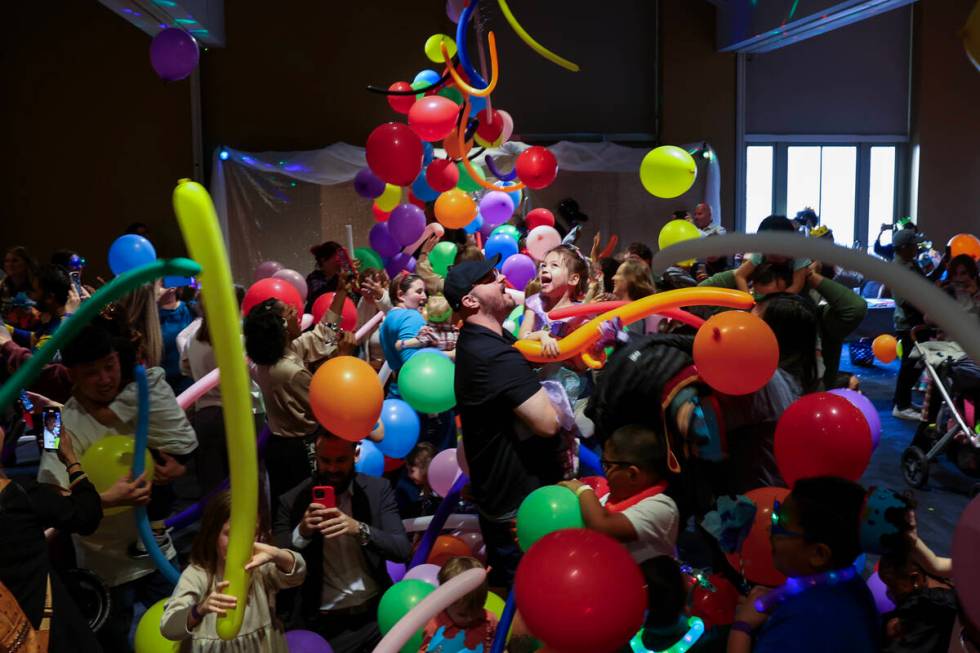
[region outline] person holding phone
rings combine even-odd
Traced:
[[[380,638],[377,622],[377,606],[386,588],[391,585],[384,561],[405,562],[411,554],[411,545],[400,518],[393,490],[387,480],[355,473],[358,444],[321,430],[316,437],[316,473],[281,497],[274,525],[276,546],[300,552],[308,564],[308,573],[290,617],[327,640],[335,653],[350,653],[373,650]]]
[[[102,498],[87,477],[74,450],[71,437],[61,437],[53,450],[47,447],[51,440],[44,443],[47,450],[52,451],[68,476],[70,493],[65,495],[55,486],[33,483],[22,484],[8,480],[0,469],[0,580],[16,598],[32,626],[48,644],[47,651],[102,651],[99,643],[50,562],[45,530],[52,527],[64,533],[91,534],[97,528],[102,518]],[[60,431],[60,411],[57,404],[51,404],[42,413],[42,440]],[[114,496],[118,498],[122,493],[117,486]],[[0,442],[5,438],[0,427]]]

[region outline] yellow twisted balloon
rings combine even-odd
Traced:
[[[249,580],[244,568],[252,553],[258,510],[258,469],[249,381],[243,348],[238,305],[234,293],[230,265],[213,203],[207,191],[198,183],[182,178],[174,191],[173,202],[180,228],[191,255],[201,264],[202,271],[200,276],[204,308],[217,364],[221,370],[220,385],[229,459],[232,498],[229,541],[223,578],[231,584],[225,592],[238,598],[237,607],[217,622],[218,635],[225,640],[235,639],[241,627],[247,600]]]

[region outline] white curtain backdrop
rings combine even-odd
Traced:
[[[366,165],[364,148],[337,142],[323,149],[311,151],[250,153],[226,147],[215,150],[211,191],[227,242],[236,281],[250,284],[255,266],[265,260],[274,260],[306,274],[313,264],[308,247],[326,240],[346,241],[344,224],[353,225],[355,246],[367,245],[367,234],[374,221],[370,201],[355,194],[352,181],[357,172]],[[558,159],[559,173],[554,183],[543,191],[527,191],[527,209],[542,207],[554,210],[563,198],[574,198],[588,219],[578,244],[588,251],[594,232],[601,231],[604,246],[611,234],[618,234],[621,249],[631,241],[643,241],[656,250],[657,233],[675,209],[692,211],[698,202],[710,204],[715,220],[720,222],[720,171],[716,154],[707,143],[682,144],[687,151],[705,150],[694,157],[698,164],[698,178],[690,190],[678,198],[666,200],[650,196],[639,182],[638,169],[647,148],[632,148],[609,143],[582,143],[560,142],[548,148]],[[512,141],[489,151],[500,169],[511,170],[515,156],[530,146]],[[483,162],[482,154],[473,164]],[[446,156],[439,149],[435,156]]]

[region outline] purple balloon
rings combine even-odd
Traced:
[[[526,255],[522,254],[514,254],[505,260],[502,267],[502,271],[504,275],[510,283],[516,290],[523,291],[528,283],[535,278],[537,271],[537,267],[533,259]]]
[[[844,398],[861,411],[868,423],[871,434],[872,444],[872,452],[876,449],[880,441],[881,429],[881,423],[879,415],[872,402],[864,395],[858,392],[847,389],[835,389],[828,392]]]
[[[365,167],[358,172],[354,179],[354,187],[356,192],[361,196],[370,199],[376,198],[383,194],[386,186],[385,182],[374,174],[369,168]]]
[[[183,79],[189,76],[197,65],[199,60],[199,47],[195,38],[184,30],[176,28],[167,28],[158,33],[152,40],[150,48],[150,59],[152,67],[160,78],[166,81],[175,81]]]
[[[386,563],[386,570],[392,582],[396,583],[402,580],[406,573],[406,565],[403,563],[398,563],[388,560]]]
[[[399,252],[390,258],[386,264],[385,268],[390,278],[393,278],[405,269],[411,272],[415,270],[415,260],[412,256]]]
[[[419,207],[413,204],[399,204],[391,213],[387,223],[390,234],[397,240],[402,247],[409,245],[417,241],[422,235],[426,225],[426,217],[424,211]]]
[[[509,219],[513,215],[514,209],[514,204],[512,199],[507,193],[500,191],[490,191],[484,195],[479,204],[479,212],[483,217],[485,223],[488,222],[498,226]]]
[[[462,11],[466,5],[466,0],[447,0],[446,5],[446,12],[449,19],[454,23],[458,24]]]
[[[333,649],[327,641],[317,633],[305,630],[294,630],[285,632],[285,637],[290,653],[333,653]]]
[[[287,269],[282,269],[271,275],[275,278],[279,278],[285,280],[298,290],[301,299],[305,301],[308,295],[308,289],[306,281],[303,275],[295,270]]]
[[[867,580],[867,585],[873,596],[879,614],[884,614],[890,612],[896,608],[895,604],[887,595],[888,588],[880,578],[876,570]]]
[[[404,577],[406,580],[411,579],[415,579],[424,581],[435,587],[439,587],[438,575],[441,568],[436,565],[427,563],[418,565],[407,571]]]
[[[386,258],[395,256],[399,252],[401,248],[397,240],[391,234],[386,223],[378,223],[371,227],[369,234],[369,241],[371,248],[378,252],[381,256]]]
[[[268,260],[259,264],[255,270],[254,281],[257,281],[274,276],[278,272],[283,269],[283,265],[276,261]]]

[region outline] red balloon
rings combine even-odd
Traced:
[[[543,189],[552,183],[557,176],[558,166],[555,156],[548,150],[541,146],[532,146],[520,154],[516,161],[517,176],[526,186],[532,189]]]
[[[478,113],[477,118],[479,122],[476,133],[480,138],[491,143],[495,142],[502,134],[504,126],[504,120],[498,111],[493,111],[492,117],[487,115],[487,110],[485,109]]]
[[[691,604],[690,611],[691,615],[701,618],[705,623],[706,629],[722,625],[729,625],[733,623],[735,610],[740,594],[732,583],[718,573],[708,577],[708,581],[713,585],[715,591],[710,591],[696,583],[691,594]]]
[[[839,476],[856,482],[866,469],[870,459],[872,448],[870,428],[861,411],[843,397],[824,392],[803,396],[792,404],[780,418],[775,432],[774,453],[782,478],[791,486],[800,478],[827,475]]]
[[[404,459],[397,459],[386,456],[384,458],[384,472],[387,473],[398,470],[405,465]]]
[[[387,222],[390,216],[390,212],[386,212],[380,209],[376,204],[372,204],[372,212],[377,223],[378,222]]]
[[[368,165],[373,173],[386,182],[401,186],[410,186],[421,171],[424,154],[422,143],[417,134],[408,126],[401,123],[389,122],[376,127],[369,136],[366,142],[366,157]]]
[[[356,306],[348,296],[344,301],[341,319],[341,328],[346,331],[352,331],[356,330],[357,318]],[[335,292],[327,292],[317,298],[314,302],[311,308],[311,313],[315,324],[320,322],[332,303],[335,295]]]
[[[455,188],[459,180],[459,170],[453,161],[446,159],[435,159],[427,166],[426,173],[426,181],[432,189],[441,193]]]
[[[434,95],[422,98],[413,104],[408,114],[408,123],[421,139],[427,141],[438,141],[449,135],[455,128],[460,106],[448,98],[442,96]]]
[[[527,213],[526,219],[527,229],[529,231],[539,226],[549,226],[554,227],[555,223],[555,219],[554,215],[550,210],[542,208],[536,208]]]
[[[566,653],[591,653],[614,650],[624,645],[641,627],[647,604],[645,581],[639,568],[623,545],[603,534],[583,529],[564,529],[545,535],[525,553],[517,568],[515,586],[517,608],[531,632],[550,647]]]
[[[413,192],[409,191],[408,198],[409,202],[414,205],[424,210],[426,207],[426,203],[422,200],[417,197]]]
[[[782,584],[786,577],[774,567],[770,539],[772,510],[775,499],[783,503],[790,492],[787,488],[764,487],[748,491],[745,496],[756,504],[756,514],[751,528],[738,553],[725,554],[733,567],[752,583],[772,587]]]
[[[299,293],[294,286],[284,279],[273,277],[258,280],[248,288],[242,303],[242,315],[248,315],[252,308],[268,299],[273,298],[294,306],[297,312],[297,320],[302,317],[304,310],[304,303]]]
[[[401,114],[407,114],[416,101],[416,97],[413,93],[412,95],[390,95],[386,96],[389,104],[393,110]],[[412,91],[411,83],[400,81],[392,84],[389,88],[390,91]]]

